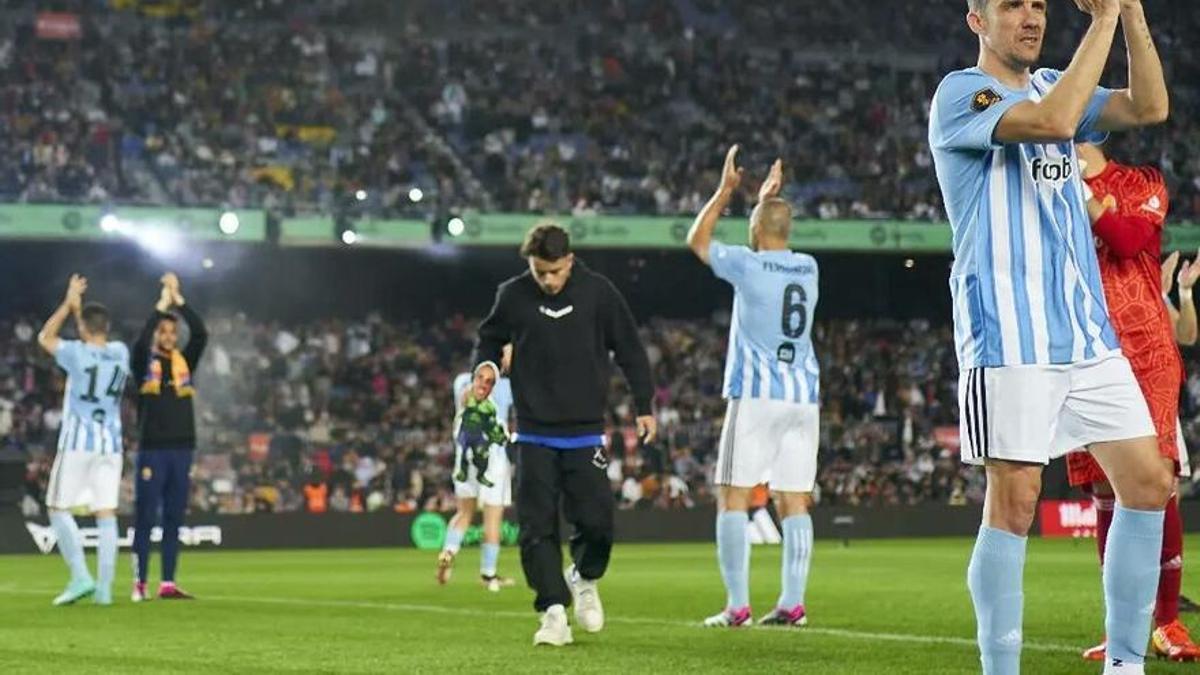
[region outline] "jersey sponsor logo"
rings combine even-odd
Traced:
[[[555,320],[560,319],[572,313],[574,309],[573,305],[569,305],[563,308],[555,310],[548,308],[542,304],[539,308],[539,312],[548,317]]]
[[[777,350],[777,360],[783,363],[791,364],[794,363],[796,352],[795,345],[791,343],[782,343]]]
[[[179,527],[179,540],[182,545],[192,547],[207,544],[218,546],[222,544],[222,532],[220,526],[211,525],[207,526]],[[25,525],[39,551],[44,554],[52,554],[58,542],[57,536],[52,527],[40,525],[36,523],[27,521]],[[79,528],[81,544],[84,548],[94,548],[98,547],[99,533],[98,528]],[[127,529],[125,535],[118,539],[118,548],[132,548],[134,532],[132,527]],[[157,543],[162,541],[163,532],[161,527],[154,527],[151,532],[151,541]]]
[[[1073,163],[1069,157],[1063,156],[1057,160],[1049,160],[1039,157],[1034,159],[1030,165],[1031,174],[1035,182],[1046,183],[1056,188],[1062,187],[1074,174],[1074,168]]]
[[[991,88],[986,88],[977,92],[972,96],[971,109],[976,112],[983,112],[1003,98]]]

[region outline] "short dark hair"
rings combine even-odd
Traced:
[[[570,238],[568,232],[558,225],[550,223],[536,225],[528,232],[520,250],[522,257],[528,258],[533,257],[552,262],[563,258],[571,254]]]
[[[82,307],[81,314],[82,322],[87,331],[94,334],[108,334],[110,323],[110,315],[108,310],[104,305],[94,302],[89,302]]]

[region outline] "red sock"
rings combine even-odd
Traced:
[[[1183,536],[1182,523],[1177,501],[1173,494],[1166,507],[1164,517],[1160,578],[1158,586],[1155,615],[1155,624],[1160,627],[1178,619],[1182,574],[1182,564]]]
[[[1113,518],[1114,510],[1115,497],[1111,496],[1105,496],[1093,495],[1093,502],[1096,510],[1097,518],[1097,529],[1096,536],[1101,565],[1103,565],[1108,535]]]

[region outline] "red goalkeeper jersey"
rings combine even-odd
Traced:
[[[1109,162],[1101,173],[1086,180],[1097,200],[1111,207],[1092,227],[1097,239],[1099,263],[1110,316],[1116,329],[1125,355],[1134,363],[1171,354],[1182,365],[1175,342],[1174,330],[1162,299],[1160,268],[1163,226],[1168,208],[1168,193],[1161,173],[1150,167],[1131,167]]]

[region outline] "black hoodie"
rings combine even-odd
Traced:
[[[499,284],[493,309],[480,326],[473,362],[478,366],[487,363],[499,364],[504,344],[513,343],[513,370],[511,376],[519,433],[563,437],[603,434],[613,356],[629,382],[638,415],[652,415],[653,383],[648,359],[639,338],[637,326],[629,307],[611,281],[577,261],[564,288],[552,297],[541,290],[529,271]]]

